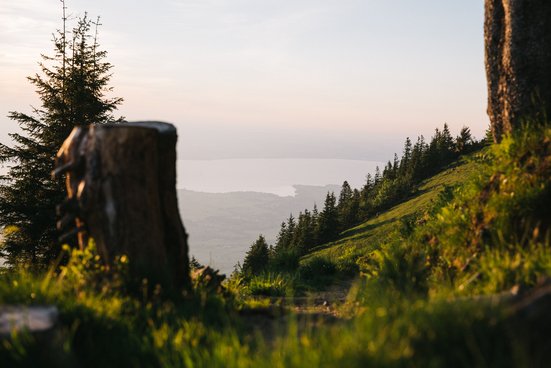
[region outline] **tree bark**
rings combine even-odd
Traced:
[[[509,133],[521,126],[525,120],[538,121],[545,117],[551,106],[551,2],[544,0],[485,0],[485,60],[488,85],[488,114],[490,119],[492,132],[495,142],[500,141],[503,134]]]
[[[151,285],[160,284],[166,288],[187,289],[190,284],[187,236],[179,214],[176,195],[176,129],[170,124],[158,122],[141,122],[137,123],[94,125],[76,128],[59,151],[56,174],[67,172],[66,180],[68,199],[60,208],[65,215],[58,224],[60,228],[70,235],[78,232],[78,242],[82,248],[90,237],[94,239],[99,252],[105,262],[111,263],[116,256],[127,255],[132,276],[139,281],[145,278]]]

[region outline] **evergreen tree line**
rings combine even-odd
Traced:
[[[68,30],[65,4],[63,0],[63,27],[53,35],[54,52],[50,55],[43,55],[39,66],[41,72],[27,78],[35,87],[42,106],[34,108],[31,114],[13,111],[9,113],[9,118],[17,123],[22,133],[10,134],[14,145],[0,144],[0,163],[9,167],[7,175],[0,177],[0,226],[2,230],[2,243],[0,253],[11,266],[24,264],[36,267],[47,266],[56,258],[60,250],[57,240],[55,207],[65,198],[64,181],[51,177],[56,152],[75,126],[111,122],[120,122],[123,118],[115,118],[113,113],[123,99],[106,97],[112,91],[109,85],[112,65],[105,61],[106,51],[102,50],[98,42],[99,18],[94,22],[85,15],[77,19],[73,29]]]
[[[292,214],[281,226],[275,245],[268,245],[262,234],[252,245],[246,255],[242,266],[238,265],[238,271],[246,275],[255,275],[270,270],[277,271],[294,269],[298,267],[299,258],[316,246],[335,240],[341,232],[363,222],[403,200],[412,193],[420,182],[436,173],[462,155],[477,149],[482,143],[474,140],[468,127],[463,127],[456,138],[451,135],[448,125],[444,124],[443,130],[437,129],[428,144],[423,136],[418,137],[414,145],[407,137],[400,159],[396,153],[393,160],[389,161],[382,170],[377,166],[374,175],[368,174],[364,186],[359,189],[352,189],[347,181],[343,182],[338,199],[333,192],[327,192],[323,208],[320,212],[315,205],[312,211],[306,209],[295,218]]]

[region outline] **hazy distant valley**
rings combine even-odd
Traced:
[[[232,159],[210,160],[189,160],[179,159],[177,163],[179,208],[190,240],[190,251],[200,262],[220,269],[225,273],[230,273],[238,261],[242,261],[245,253],[261,233],[269,243],[273,243],[280,228],[281,222],[287,219],[292,212],[295,217],[306,208],[311,210],[315,203],[322,208],[328,190],[338,192],[343,181],[347,180],[352,187],[360,188],[364,183],[367,173],[373,173],[376,166],[383,164],[375,161],[330,159]]]
[[[245,253],[260,233],[264,235],[269,243],[273,243],[279,230],[281,222],[287,218],[291,212],[296,216],[306,208],[312,209],[315,202],[319,207],[323,205],[324,197],[328,191],[338,192],[339,186],[335,185],[319,186],[295,185],[296,192],[295,196],[279,196],[271,193],[249,192],[208,193],[186,190],[182,189],[178,191],[178,200],[184,224],[189,235],[190,253],[196,257],[201,263],[210,264],[225,273],[230,273],[237,262],[242,260]]]

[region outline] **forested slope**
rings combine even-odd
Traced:
[[[342,232],[339,239],[313,248],[311,252],[303,257],[303,261],[313,257],[326,257],[334,261],[348,257],[359,257],[374,249],[380,244],[395,235],[395,232],[407,231],[407,227],[412,225],[411,221],[418,221],[425,211],[429,210],[443,193],[442,192],[450,187],[459,185],[476,172],[479,167],[476,159],[482,154],[479,152],[462,157],[434,176],[424,181],[414,193],[406,200],[385,211],[357,226]]]

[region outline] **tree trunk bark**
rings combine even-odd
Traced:
[[[510,133],[521,125],[526,120],[538,121],[545,117],[551,106],[551,2],[544,0],[485,0],[485,60],[488,85],[488,111],[493,137],[496,142],[500,140],[503,134]]]
[[[141,122],[135,123],[97,125],[76,128],[59,151],[56,173],[67,172],[68,200],[60,207],[65,216],[58,224],[61,229],[71,234],[78,233],[78,240],[82,248],[90,237],[94,239],[99,252],[105,262],[111,263],[116,256],[128,255],[131,274],[136,281],[147,279],[150,285],[159,284],[166,288],[188,289],[190,284],[187,235],[179,215],[176,193],[176,129],[170,124],[158,122]]]

